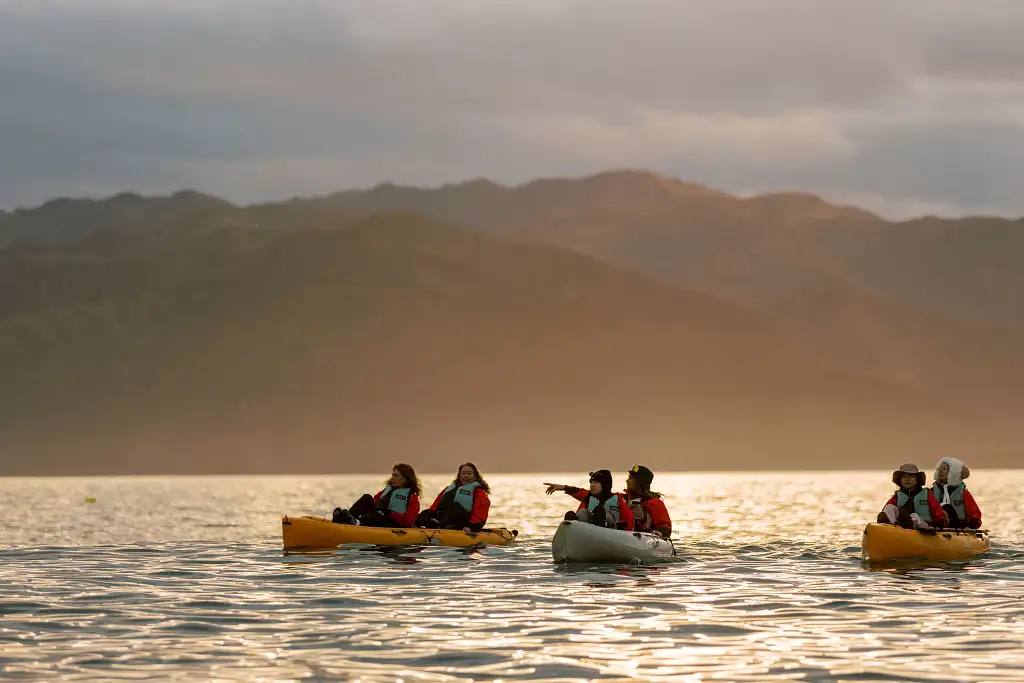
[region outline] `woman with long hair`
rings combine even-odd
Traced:
[[[490,488],[473,462],[466,462],[460,466],[453,481],[441,491],[428,509],[423,511],[416,520],[416,526],[431,528],[460,529],[466,532],[478,532],[483,528],[488,516],[490,503],[489,496]]]
[[[419,497],[422,493],[421,486],[413,467],[405,463],[398,463],[393,466],[391,477],[385,483],[385,487],[375,495],[364,494],[348,509],[336,508],[333,513],[333,523],[383,527],[412,527],[419,513],[420,506]]]
[[[660,493],[651,491],[654,474],[650,469],[645,466],[637,464],[632,467],[627,475],[626,486],[626,492],[635,520],[635,530],[648,533],[654,533],[666,538],[671,538],[672,524],[669,513]]]

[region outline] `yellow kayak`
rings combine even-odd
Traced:
[[[933,534],[899,527],[887,524],[871,523],[866,525],[862,538],[862,553],[864,558],[871,561],[883,561],[918,558],[935,560],[956,561],[968,560],[989,551],[990,547],[988,530],[964,530],[942,529]]]
[[[486,529],[476,533],[457,530],[448,530],[417,528],[366,527],[357,525],[337,524],[326,518],[310,516],[293,517],[283,516],[282,521],[283,549],[309,548],[313,549],[332,548],[345,544],[402,545],[431,545],[464,547],[482,544],[505,545],[513,542],[518,534],[518,530],[509,530],[504,528]]]

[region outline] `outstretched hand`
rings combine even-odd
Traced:
[[[565,489],[565,485],[555,484],[546,482],[544,483],[547,487],[545,494],[550,495],[556,491],[561,491]]]

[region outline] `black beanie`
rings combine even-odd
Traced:
[[[611,472],[608,470],[603,469],[590,473],[591,480],[599,482],[602,486],[602,492],[605,496],[611,494],[613,490],[613,480]]]

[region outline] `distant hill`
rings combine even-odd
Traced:
[[[793,351],[772,314],[718,296],[681,289],[551,246],[492,236],[398,211],[306,230],[225,226],[222,213],[177,232],[120,229],[64,246],[10,248],[0,251],[0,473],[377,471],[402,458],[436,472],[470,456],[489,470],[623,468],[639,458],[659,468],[706,468],[887,466],[914,457],[971,451],[978,466],[1006,464],[998,455],[1020,441],[1015,419],[978,425],[971,403],[855,373],[824,369]]]
[[[150,199],[126,193],[102,200],[61,200],[0,217],[0,472],[365,470],[369,461],[412,452],[443,470],[460,457],[494,457],[495,469],[578,467],[639,452],[661,467],[836,467],[872,464],[945,452],[990,465],[1019,463],[1021,429],[1014,424],[1024,401],[1024,222],[992,218],[891,222],[799,192],[744,198],[644,172],[619,171],[578,179],[543,179],[512,188],[481,180],[431,189],[394,186],[243,207],[192,190]]]
[[[782,299],[802,290],[832,290],[896,301],[947,316],[985,323],[1024,325],[1024,220],[978,217],[952,220],[929,217],[893,223],[856,208],[831,205],[816,196],[793,192],[739,198],[701,186],[639,171],[615,171],[578,179],[539,180],[511,189],[480,181],[428,190],[387,185],[362,192],[342,193],[333,197],[338,208],[355,215],[386,209],[413,209],[443,220],[530,237],[592,255],[604,261],[644,272],[682,286],[723,293],[761,302]]]
[[[162,224],[179,227],[198,222],[253,228],[323,227],[385,211],[402,210],[421,213],[444,222],[538,240],[584,253],[682,286],[763,303],[778,302],[802,291],[833,291],[891,301],[944,316],[984,324],[1024,326],[1024,220],[978,217],[953,220],[930,217],[894,223],[853,207],[834,206],[812,195],[790,191],[745,198],[646,172],[624,170],[575,179],[540,179],[512,188],[481,179],[429,189],[384,184],[368,190],[339,192],[331,196],[239,208],[199,193],[183,192],[168,198],[145,199],[124,194],[103,201],[57,200],[37,209],[0,216],[0,244],[67,244],[94,232],[127,225],[152,229]]]
[[[147,198],[133,193],[122,193],[102,200],[82,199],[54,199],[35,209],[23,209],[7,213],[0,212],[0,248],[13,245],[57,245],[82,240],[99,231],[137,230],[152,231],[169,226],[180,226],[199,221],[208,221],[211,217],[236,209],[233,205],[221,199],[186,189],[168,197]]]
[[[835,292],[803,292],[765,309],[775,323],[777,333],[788,341],[804,360],[817,366],[882,380],[929,393],[969,397],[987,410],[1001,410],[1024,399],[1024,328],[1000,328],[972,325],[911,309],[878,299]]]

